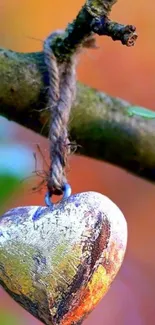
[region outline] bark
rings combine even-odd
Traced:
[[[78,150],[81,154],[106,161],[124,168],[133,173],[154,182],[155,178],[155,120],[151,111],[140,108],[134,109],[131,104],[118,98],[114,98],[106,94],[78,83],[77,86],[77,96],[72,111],[69,124],[70,138],[79,145]],[[48,136],[48,131],[49,111],[47,105],[48,75],[44,62],[44,57],[42,52],[34,53],[16,53],[8,50],[0,49],[0,114],[9,119],[14,121],[43,135]]]

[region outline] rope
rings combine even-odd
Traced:
[[[68,129],[67,129],[71,107],[75,97],[76,89],[76,55],[71,56],[68,60],[60,64],[58,64],[57,60],[52,50],[52,42],[55,37],[63,33],[62,31],[56,31],[47,38],[44,43],[44,49],[45,63],[47,67],[49,76],[49,81],[48,104],[51,113],[50,122],[49,138],[50,142],[50,162],[49,175],[47,183],[48,190],[51,196],[53,194],[58,195],[62,194],[64,185],[66,182],[65,168],[67,163],[67,159],[70,152],[70,149],[68,135]]]

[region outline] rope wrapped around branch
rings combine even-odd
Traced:
[[[71,107],[75,98],[76,88],[76,69],[77,55],[83,47],[92,48],[96,47],[94,36],[94,34],[103,35],[107,35],[111,37],[115,40],[121,40],[122,43],[128,46],[133,46],[137,38],[136,30],[133,25],[127,25],[125,26],[111,21],[108,17],[112,7],[116,2],[116,0],[96,0],[98,1],[87,0],[86,3],[73,23],[72,28],[69,24],[65,32],[59,30],[51,34],[44,42],[44,51],[45,63],[47,67],[49,79],[48,106],[51,112],[49,136],[50,144],[50,160],[51,160],[47,185],[49,196],[54,194],[59,195],[63,193],[66,182],[65,168],[67,163],[67,158],[70,152],[70,147],[68,137],[68,129],[67,129]]]
[[[52,50],[52,42],[54,38],[63,33],[63,31],[56,31],[47,38],[44,43],[44,49],[45,63],[48,69],[49,79],[48,105],[51,113],[51,117],[49,134],[50,146],[50,164],[49,175],[47,183],[48,190],[51,196],[52,194],[58,195],[62,194],[64,185],[66,182],[65,168],[67,163],[67,158],[70,152],[70,150],[67,127],[71,108],[75,98],[76,90],[76,54],[70,57],[62,63],[58,63],[57,59],[54,54]]]

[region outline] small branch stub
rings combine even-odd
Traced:
[[[102,35],[106,35],[111,37],[114,41],[119,40],[123,43],[122,44],[127,46],[129,46],[127,47],[134,46],[135,42],[136,41],[138,36],[136,32],[136,27],[132,25],[123,25],[112,21],[106,17],[100,17],[102,18],[95,17],[92,21],[91,26],[93,31],[97,34],[101,36]]]

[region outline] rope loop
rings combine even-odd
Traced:
[[[69,57],[65,62],[59,63],[53,52],[52,47],[52,43],[55,37],[61,35],[65,32],[59,30],[53,33],[45,40],[44,45],[44,51],[45,63],[47,67],[49,78],[48,105],[51,114],[50,119],[49,137],[50,145],[50,164],[48,182],[47,180],[48,195],[46,195],[46,198],[53,195],[60,195],[64,193],[64,188],[66,188],[67,180],[66,181],[65,169],[67,162],[68,155],[70,154],[70,149],[68,135],[68,123],[71,109],[73,102],[75,98],[76,90],[76,55]],[[46,203],[49,201],[45,199]]]

